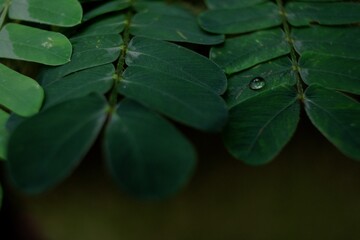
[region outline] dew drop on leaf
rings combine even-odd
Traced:
[[[256,77],[251,80],[249,84],[249,88],[253,90],[259,90],[266,86],[265,78],[264,80],[262,77]]]

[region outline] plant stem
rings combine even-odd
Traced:
[[[304,98],[304,92],[302,84],[302,81],[299,70],[298,59],[291,35],[291,29],[289,25],[286,17],[286,13],[282,0],[276,0],[276,2],[280,10],[280,13],[282,17],[282,22],[283,28],[285,32],[287,40],[291,48],[290,54],[292,65],[292,69],[295,73],[295,75],[297,82],[297,88],[299,99],[303,100]]]
[[[6,0],[8,1],[5,1],[3,5],[3,9],[1,13],[0,20],[0,30],[1,30],[5,21],[5,19],[7,15],[9,8],[11,4],[11,0]]]
[[[123,43],[120,56],[118,61],[114,78],[114,82],[110,95],[109,99],[110,107],[111,107],[110,111],[113,111],[115,108],[117,103],[117,99],[118,95],[117,90],[122,78],[122,75],[124,71],[125,67],[125,62],[126,54],[129,42],[130,42],[130,25],[133,14],[134,13],[130,10],[127,15],[126,18],[126,23],[122,37],[123,37]]]

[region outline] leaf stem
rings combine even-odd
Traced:
[[[0,20],[0,30],[1,30],[5,21],[5,19],[7,15],[9,8],[11,4],[11,0],[6,0],[3,5],[3,7],[2,5],[3,9],[1,13]]]
[[[286,17],[286,13],[283,2],[282,0],[276,0],[276,2],[280,10],[280,13],[282,18],[282,22],[283,28],[285,32],[287,40],[291,48],[290,56],[291,58],[292,65],[292,69],[295,73],[296,81],[297,79],[297,84],[298,96],[300,100],[304,100],[304,92],[303,88],[302,81],[300,74],[298,62],[298,59],[294,45],[294,42],[291,36],[291,28],[288,22]]]
[[[115,108],[117,103],[117,99],[118,95],[117,90],[122,78],[122,75],[124,71],[125,67],[126,52],[127,52],[128,45],[130,41],[130,25],[133,14],[132,10],[131,10],[127,13],[126,20],[124,31],[122,35],[123,39],[123,43],[120,56],[117,64],[116,71],[114,77],[114,83],[110,94],[109,101],[112,112]]]

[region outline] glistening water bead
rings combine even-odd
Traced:
[[[249,84],[249,88],[253,90],[259,90],[266,86],[265,78],[264,80],[262,77],[257,77],[253,79],[252,79]]]

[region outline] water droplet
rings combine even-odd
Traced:
[[[264,80],[262,77],[257,77],[253,79],[252,79],[249,84],[249,88],[253,90],[259,90],[266,86],[265,78]]]

